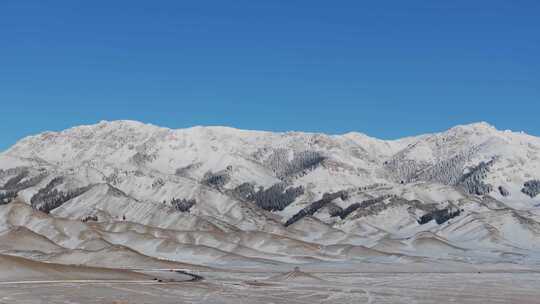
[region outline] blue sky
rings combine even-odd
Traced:
[[[486,120],[501,129],[523,130],[540,136],[540,1],[534,1],[314,1],[285,0],[267,1],[156,1],[2,0],[0,5],[0,149],[6,148],[21,137],[47,130],[59,130],[75,125],[93,123],[100,120],[132,119],[175,128],[197,125],[224,125],[250,129],[315,131],[341,133],[353,130],[386,139],[441,130],[457,124]]]

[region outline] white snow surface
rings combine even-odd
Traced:
[[[296,132],[279,133],[241,130],[225,127],[198,127],[174,130],[133,121],[103,121],[95,125],[81,126],[58,132],[48,132],[25,138],[0,155],[0,187],[14,177],[13,168],[29,170],[29,178],[45,173],[46,177],[37,184],[19,191],[17,199],[0,207],[0,238],[22,239],[20,246],[0,247],[0,252],[47,261],[92,261],[91,266],[113,267],[114,259],[100,259],[99,255],[125,250],[133,261],[149,259],[221,267],[244,267],[351,261],[406,264],[421,260],[442,262],[451,260],[468,263],[499,262],[534,265],[540,261],[540,195],[531,198],[520,191],[526,181],[540,179],[540,138],[519,132],[501,131],[486,123],[458,126],[444,132],[392,140],[381,140],[359,133],[336,135]],[[268,211],[260,208],[252,200],[236,197],[233,190],[244,182],[265,189],[278,183],[285,183],[287,187],[303,186],[304,192],[283,210]],[[32,198],[55,177],[63,177],[63,182],[55,188],[66,192],[89,185],[89,190],[67,201],[47,214],[31,209]],[[331,215],[328,205],[286,227],[284,223],[303,208],[323,198],[324,193],[347,191],[347,197],[333,199],[332,204],[344,209],[354,204],[381,198],[376,204],[359,208],[344,218]],[[446,177],[457,172],[460,178],[480,163],[494,161],[480,181],[493,187],[487,194],[471,193],[457,183],[444,183]],[[285,163],[294,163],[296,157],[305,152],[316,153],[324,158],[321,162],[284,177],[280,170]],[[433,220],[423,224],[418,223],[422,215],[445,208],[461,211],[459,215],[439,224]],[[196,204],[187,212],[178,211],[169,203],[172,198],[196,200]],[[212,186],[204,181],[209,172],[227,176],[222,186]],[[81,222],[88,215],[97,215],[98,221]],[[502,196],[498,187],[506,189],[510,195]],[[32,246],[33,239],[48,246]],[[13,238],[13,231],[25,236]]]

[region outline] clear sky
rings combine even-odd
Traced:
[[[198,125],[224,125],[250,129],[318,131],[332,133],[358,131],[382,138],[391,138],[442,130],[457,124],[486,120],[501,129],[521,130],[540,136],[540,1],[461,0],[453,1],[417,0],[381,1],[254,0],[198,1],[1,0],[0,7],[0,151],[26,135],[104,120],[131,119],[176,128]]]

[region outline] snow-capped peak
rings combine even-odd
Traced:
[[[319,133],[251,131],[218,126],[171,129],[135,121],[121,120],[76,127],[58,132],[48,132],[25,138],[0,156],[0,213],[14,214],[1,204],[17,199],[38,210],[49,212],[52,222],[44,226],[39,217],[13,221],[54,239],[63,248],[87,247],[77,236],[96,233],[82,233],[88,220],[105,223],[97,245],[110,244],[129,246],[145,255],[185,262],[191,258],[208,265],[218,259],[244,261],[254,258],[297,263],[305,257],[342,260],[359,258],[353,254],[376,256],[384,261],[394,253],[435,257],[459,246],[475,252],[475,259],[492,258],[494,250],[517,251],[521,256],[538,250],[538,207],[540,203],[540,138],[498,130],[485,122],[458,126],[443,132],[384,141],[355,131],[340,136]],[[55,222],[57,217],[74,220],[74,236],[59,238],[61,234],[41,227],[62,227],[66,222]],[[132,234],[127,227],[115,226],[125,218],[137,227]],[[422,251],[426,243],[438,249],[435,253]],[[0,228],[13,226],[3,222],[0,215]],[[466,257],[451,250],[459,259]],[[196,251],[196,255],[183,254]]]

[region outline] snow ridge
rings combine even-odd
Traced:
[[[58,132],[47,132],[25,138],[0,155],[0,232],[5,233],[18,225],[62,247],[74,250],[96,262],[95,251],[120,246],[136,255],[187,263],[240,266],[361,260],[367,262],[396,262],[397,257],[405,256],[462,261],[500,261],[516,263],[534,263],[540,259],[540,216],[540,199],[537,182],[540,178],[540,138],[521,133],[498,130],[485,122],[459,126],[446,131],[394,140],[381,140],[356,132],[339,135],[328,135],[319,133],[250,131],[224,127],[196,127],[175,130],[133,121],[103,121],[94,125],[80,126]],[[47,261],[53,253],[45,250],[36,256]],[[33,247],[27,251],[18,249],[19,255],[37,255]]]

